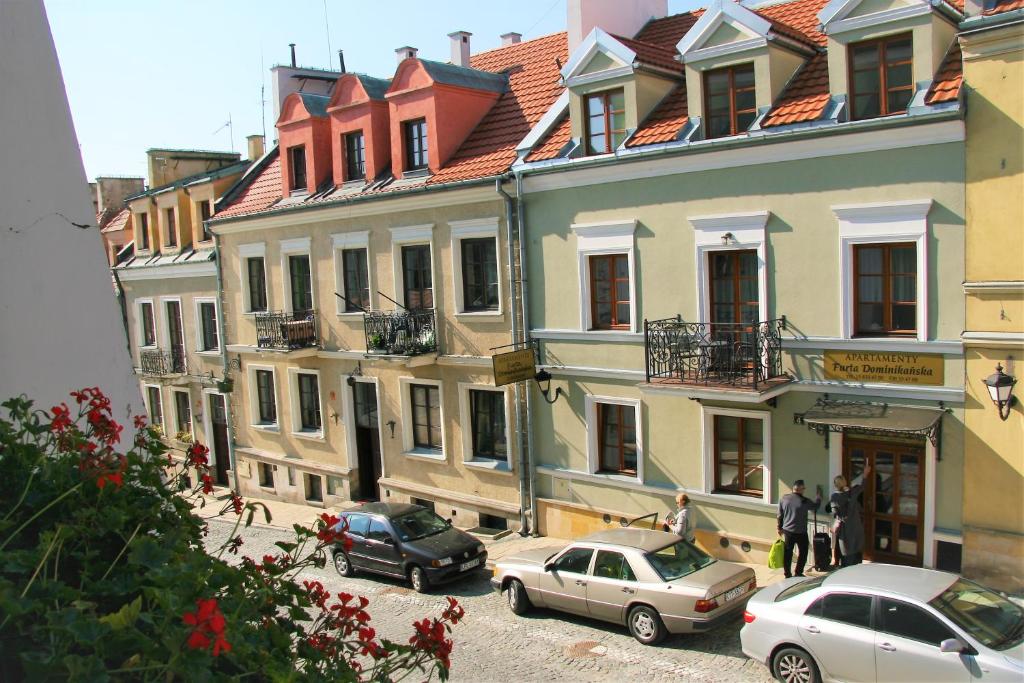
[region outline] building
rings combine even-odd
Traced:
[[[853,477],[872,464],[865,500],[866,556],[881,561],[959,569],[961,557],[964,466],[964,317],[960,284],[964,271],[964,130],[957,31],[963,7],[923,1],[798,0],[758,4],[715,0],[704,10],[666,17],[666,2],[644,4],[649,21],[605,3],[580,2],[568,34],[581,37],[560,70],[566,88],[520,147],[521,159],[512,169],[521,183],[529,325],[552,381],[532,414],[539,531],[564,538],[643,517],[664,518],[679,491],[687,492],[697,508],[700,542],[722,557],[762,561],[776,533],[776,503],[798,477],[829,494],[834,475]]]
[[[131,213],[124,207],[124,200],[129,196],[137,195],[144,190],[145,182],[144,178],[101,176],[89,185],[95,194],[94,203],[96,210],[97,221],[110,267],[116,263],[118,255],[133,239]]]
[[[968,3],[968,18],[961,24],[960,43],[963,53],[967,108],[966,179],[966,270],[965,274],[966,324],[963,336],[965,355],[964,573],[990,585],[1015,592],[1024,591],[1024,443],[1024,412],[1019,401],[1002,410],[993,403],[983,380],[994,373],[998,364],[1009,376],[1021,377],[1020,359],[1024,350],[1024,251],[1020,248],[1024,211],[1021,198],[1024,187],[1024,138],[1020,129],[1024,118],[1024,2]]]
[[[557,60],[566,58],[564,33],[521,43],[518,33],[506,35],[503,47],[472,56],[469,32],[450,33],[452,60],[448,64],[418,58],[415,47],[399,48],[397,70],[387,79],[352,73],[336,74],[328,91],[290,88],[294,67],[275,67],[275,91],[283,94],[277,125],[280,145],[220,202],[211,224],[221,249],[225,317],[231,321],[227,350],[241,365],[235,387],[239,484],[243,494],[328,506],[346,499],[377,499],[421,502],[463,527],[517,528],[523,525],[529,474],[522,460],[525,404],[516,387],[494,387],[491,370],[492,353],[515,342],[515,223],[507,173],[516,156],[516,146],[559,95]]]

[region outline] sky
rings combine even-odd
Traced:
[[[44,0],[88,177],[107,175],[146,176],[145,150],[152,148],[212,149],[246,153],[245,135],[267,133],[268,142],[274,138],[269,68],[290,62],[288,43],[296,43],[297,61],[302,66],[338,69],[338,49],[344,49],[347,70],[390,78],[396,65],[394,49],[407,44],[418,48],[420,57],[447,62],[450,57],[448,33],[459,30],[471,31],[473,53],[500,46],[500,35],[514,30],[526,40],[565,29],[566,0],[518,0],[509,3],[480,0],[98,0]],[[695,4],[692,0],[669,0],[669,13],[682,12]]]

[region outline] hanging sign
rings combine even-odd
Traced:
[[[824,371],[826,379],[834,380],[939,386],[944,385],[944,357],[940,355],[893,352],[852,352],[826,351],[824,355]]]
[[[495,386],[501,386],[515,382],[532,380],[536,374],[534,348],[525,348],[520,350],[492,355],[492,363]]]

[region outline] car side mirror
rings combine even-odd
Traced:
[[[951,638],[943,640],[940,644],[940,652],[945,653],[967,654],[970,652],[970,648],[958,638]]]
[[[395,545],[395,541],[393,537],[389,536],[385,536],[381,539],[383,543],[389,545]]]
[[[554,572],[555,570],[555,564],[552,562],[549,562],[545,563],[544,568],[545,572]]]
[[[448,527],[452,526],[452,520],[449,518],[445,520],[446,523]]]

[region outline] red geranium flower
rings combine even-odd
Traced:
[[[219,608],[216,598],[200,599],[196,601],[197,608],[196,612],[187,612],[181,617],[185,624],[193,627],[186,644],[193,649],[206,649],[213,642],[213,655],[217,656],[222,652],[230,651],[231,647],[224,637],[225,619]]]

